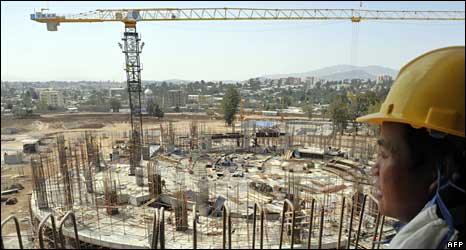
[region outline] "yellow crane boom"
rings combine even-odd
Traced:
[[[116,22],[133,23],[141,21],[178,21],[241,20],[345,20],[349,20],[353,22],[359,22],[365,20],[465,20],[465,11],[408,11],[386,10],[343,9],[275,9],[241,8],[146,8],[144,9],[98,9],[94,11],[69,15],[61,15],[45,13],[41,11],[31,14],[31,20],[43,23],[52,23],[56,24],[69,22],[73,23],[80,22]]]

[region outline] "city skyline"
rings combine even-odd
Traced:
[[[231,21],[209,22],[142,22],[137,25],[145,45],[141,58],[143,67],[142,80],[161,81],[171,79],[217,81],[222,80],[240,81],[264,75],[304,72],[334,65],[351,64],[350,57],[353,24],[347,21]],[[63,14],[85,12],[100,8],[197,7],[305,8],[358,8],[360,2],[327,3],[311,2],[269,2],[265,3],[251,2],[164,2],[160,3],[146,2],[39,2],[2,2],[2,38],[1,75],[2,81],[108,81],[125,81],[124,57],[116,43],[121,42],[124,25],[112,23],[92,24],[61,24],[56,32],[47,32],[45,25],[30,20],[29,15],[42,7],[48,7],[51,13]],[[378,65],[397,70],[415,56],[436,48],[465,44],[464,33],[464,21],[450,22],[425,22],[368,21],[359,23],[358,40],[357,66]],[[363,2],[363,9],[418,10],[464,10],[464,2],[440,2],[404,3]]]

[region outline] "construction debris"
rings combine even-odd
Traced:
[[[17,203],[17,198],[13,197],[9,198],[8,198],[5,203],[7,205],[13,205]]]

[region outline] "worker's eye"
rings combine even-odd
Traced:
[[[379,145],[377,154],[379,158],[381,157],[383,159],[387,159],[389,155],[388,154],[386,151],[386,149],[384,149],[381,145],[380,147]]]

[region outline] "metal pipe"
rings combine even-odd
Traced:
[[[4,249],[3,238],[3,233],[2,235],[3,227],[6,223],[12,219],[14,220],[15,224],[16,231],[20,249],[23,249],[22,239],[20,229],[19,222],[15,215],[11,215],[3,221],[1,223],[0,239],[1,241],[1,249]]]
[[[194,213],[193,220],[193,249],[197,249],[197,226],[196,215],[196,211],[197,209],[195,204],[193,207],[193,215]]]
[[[380,248],[380,244],[383,232],[383,228],[385,219],[385,216],[382,216],[381,229],[380,227],[379,242],[377,248],[378,249]]]
[[[359,248],[358,247],[358,244],[360,236],[360,232],[362,224],[364,213],[366,201],[367,195],[364,195],[363,202],[361,210],[360,215],[358,226],[358,229],[356,237],[355,249]]]
[[[318,245],[318,249],[321,249],[322,243],[323,230],[324,218],[324,211],[325,213],[324,205],[322,205],[321,213],[319,235]]]
[[[380,219],[380,217],[381,215],[379,211],[376,218],[376,224],[374,232],[374,236],[373,237],[371,249],[374,249],[375,245],[375,242],[377,238],[377,233],[379,225]]]
[[[81,248],[78,234],[76,219],[74,214],[72,211],[68,211],[59,223],[58,231],[59,233],[59,238],[61,245],[61,247],[65,249],[65,243],[63,235],[63,227],[64,223],[68,217],[70,217],[72,221],[74,230],[76,244],[76,248],[79,249]]]
[[[228,243],[229,249],[232,249],[232,243],[231,238],[232,234],[231,229],[231,215],[229,211],[228,213]]]
[[[55,250],[56,249],[57,249],[56,229],[55,219],[52,213],[48,213],[42,220],[39,224],[38,231],[40,248],[42,249],[46,248],[44,247],[43,236],[43,232],[42,230],[45,225],[45,223],[50,216],[51,220],[52,226],[52,231],[54,243]]]
[[[223,220],[222,227],[222,249],[226,249],[226,221],[225,210],[223,206],[222,209],[222,222]]]
[[[307,249],[310,249],[311,247],[311,242],[312,230],[313,222],[314,208],[315,200],[316,199],[312,198],[311,205],[311,211],[310,218],[309,229],[308,242]]]
[[[255,242],[256,226],[256,215],[257,207],[257,203],[254,203],[253,216],[253,224],[252,241],[252,249],[254,250],[255,248]]]
[[[352,225],[354,214],[354,200],[351,200],[351,211],[349,227],[348,232],[348,238],[347,247],[345,248],[350,249],[351,239]]]
[[[262,250],[263,248],[264,229],[264,222],[265,216],[265,212],[261,206],[259,204],[260,212],[261,219],[260,224],[260,249]]]
[[[264,213],[265,213],[261,205],[256,203],[254,203],[253,225],[253,242],[252,249],[256,249],[255,248],[256,222],[257,217],[256,215],[257,209],[259,209],[260,217],[260,249],[263,249],[263,243],[264,225]]]
[[[160,216],[159,214],[160,220],[159,225],[160,245],[160,249],[165,249],[165,241],[164,224],[164,208],[163,206],[160,210]]]
[[[227,217],[228,219],[228,237],[229,243],[228,241],[229,249],[231,249],[231,221],[230,210],[228,206],[224,203],[222,206],[223,215],[223,249],[227,248],[226,247],[226,229]]]
[[[152,234],[151,249],[157,249],[158,240],[159,222],[159,217],[157,216],[158,210],[157,208],[154,212],[153,230]]]
[[[342,235],[343,221],[345,205],[345,198],[343,195],[342,204],[342,205],[340,217],[340,222],[338,238],[337,245],[337,249],[340,249],[341,233]]]
[[[283,231],[285,218],[285,214],[289,207],[290,209],[291,207],[292,214],[292,218],[291,237],[291,249],[293,249],[294,243],[294,235],[295,215],[295,209],[293,204],[287,199],[285,199],[284,202],[282,214],[282,218],[281,225],[280,234],[279,249],[282,249],[283,235]]]

